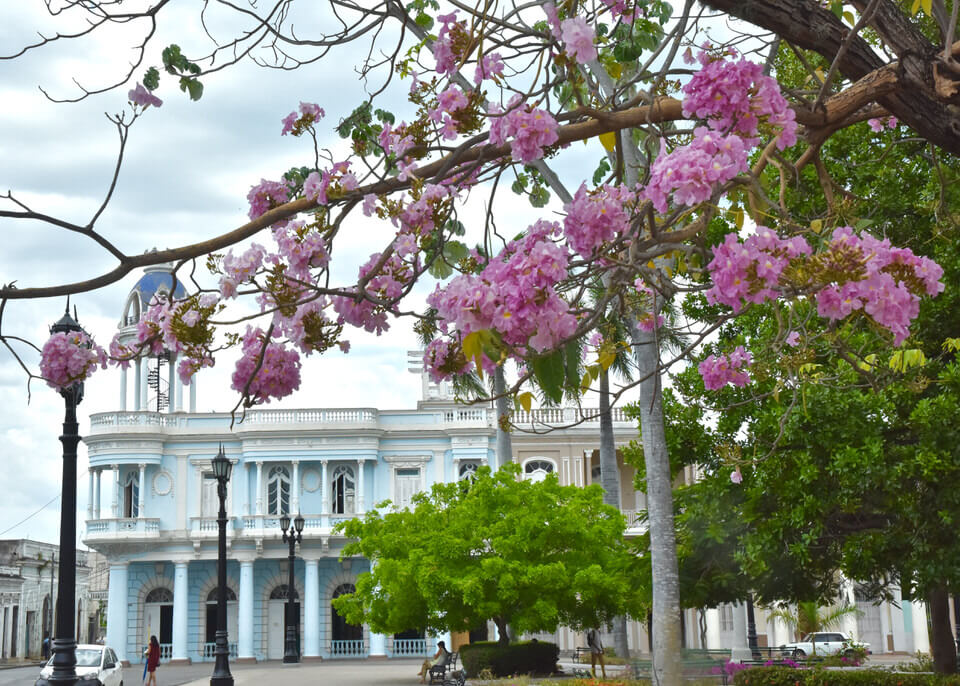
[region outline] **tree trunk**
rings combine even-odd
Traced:
[[[604,503],[615,507],[620,511],[621,499],[620,477],[616,452],[611,409],[609,398],[609,374],[605,370],[600,377],[599,400],[600,444],[599,456],[601,473],[601,483],[604,490]],[[629,651],[626,616],[622,615],[613,618],[612,631],[615,651],[618,657],[629,658]]]
[[[510,643],[510,636],[509,627],[507,621],[496,616],[493,620],[498,630],[498,645],[505,646]]]
[[[498,469],[512,462],[512,444],[510,432],[503,429],[502,420],[509,415],[510,409],[508,399],[505,395],[506,385],[503,367],[498,365],[494,374],[494,393],[497,397],[495,404],[497,418],[496,441],[496,456]]]
[[[957,653],[951,629],[948,594],[946,586],[939,586],[929,593],[927,600],[929,606],[931,621],[931,629],[930,642],[934,665],[934,670],[939,673],[950,674],[957,672]]]
[[[672,483],[665,434],[660,377],[658,369],[659,351],[654,333],[634,330],[634,339],[640,384],[640,426],[647,481],[647,506],[650,530],[650,546],[653,582],[653,645],[654,683],[660,686],[681,686],[680,658],[681,646],[679,580],[672,498]]]

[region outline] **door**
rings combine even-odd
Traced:
[[[283,659],[284,654],[284,619],[285,601],[281,600],[270,600],[268,608],[268,659],[275,660]]]
[[[420,470],[417,468],[409,469],[396,469],[396,505],[398,509],[410,507],[413,495],[419,492],[421,487]]]
[[[160,630],[158,639],[161,644],[172,644],[172,631],[173,605],[162,605],[160,608]]]
[[[157,635],[159,640],[161,621],[161,610],[162,606],[158,604],[146,604],[144,607],[144,615],[143,634],[140,641],[141,649],[149,645],[151,635]]]

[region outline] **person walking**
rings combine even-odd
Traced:
[[[42,656],[44,660],[49,659],[50,655],[50,640],[49,633],[46,633],[42,642]]]
[[[146,671],[148,675],[146,682],[146,686],[157,686],[156,674],[156,670],[159,663],[160,655],[160,646],[156,636],[152,635],[150,639],[150,644],[148,650],[146,666]]]
[[[605,680],[606,677],[602,643],[599,632],[595,629],[591,628],[587,633],[587,644],[590,649],[591,655],[591,671],[594,677],[596,677],[596,662],[599,660],[601,666],[602,676]]]

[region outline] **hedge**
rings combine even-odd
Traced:
[[[781,667],[757,667],[744,670],[735,674],[734,681],[735,686],[960,686],[960,675],[943,675],[908,673],[898,673],[877,669],[850,669],[838,670],[817,668],[813,669],[797,669]]]
[[[485,669],[489,669],[495,676],[506,677],[522,674],[548,675],[554,673],[559,655],[559,648],[556,644],[538,641],[513,643],[503,646],[495,642],[476,642],[460,647],[460,659],[467,674],[474,678]]]

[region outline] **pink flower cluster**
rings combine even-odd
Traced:
[[[771,77],[764,75],[762,66],[744,59],[733,61],[712,57],[705,51],[699,54],[698,58],[702,67],[684,87],[683,115],[707,120],[709,127],[721,133],[737,133],[751,139],[757,135],[761,122],[782,129],[776,145],[780,150],[795,144],[797,126],[795,114],[781,93],[778,82]],[[755,145],[755,140],[749,140],[749,145]]]
[[[378,137],[378,141],[385,154],[393,154],[400,158],[414,145],[414,141],[412,137],[406,133],[407,124],[402,122],[395,130],[389,123],[385,123]]]
[[[456,12],[445,15],[438,15],[436,19],[442,24],[433,46],[433,50],[437,73],[444,74],[448,76],[454,73],[458,66],[458,56],[454,51],[453,42],[454,36],[460,28],[456,19]]]
[[[563,206],[566,213],[563,224],[565,239],[572,249],[584,258],[590,258],[603,243],[612,241],[629,231],[631,218],[630,209],[636,200],[636,194],[623,186],[604,186],[591,193],[587,191],[585,184],[582,184],[571,202]]]
[[[186,384],[197,370],[203,367],[212,367],[215,363],[208,349],[214,336],[212,330],[206,321],[217,305],[219,299],[213,294],[205,294],[199,297],[180,301],[155,298],[137,324],[137,351],[146,348],[152,355],[158,355],[166,350],[184,356],[178,369],[181,380]],[[121,345],[116,336],[111,346],[111,352],[120,353],[115,356],[128,363],[135,353]]]
[[[637,10],[636,7],[629,7],[626,0],[602,0],[613,17],[622,19],[625,23],[632,23],[636,15]]]
[[[84,332],[59,332],[51,335],[41,350],[40,372],[48,385],[53,388],[63,390],[89,377],[96,369],[98,364],[105,369],[107,362],[106,354],[103,349],[95,345]]]
[[[484,80],[503,76],[504,63],[500,54],[496,52],[484,54],[478,62],[475,70],[474,81],[478,86]]]
[[[135,105],[138,105],[145,108],[149,106],[160,107],[163,101],[146,89],[141,83],[137,83],[135,88],[128,91],[128,100]]]
[[[286,274],[289,278],[305,282],[312,281],[311,269],[325,267],[330,260],[329,246],[319,231],[305,229],[303,221],[293,221],[274,228],[273,235],[280,253],[269,256],[268,261],[277,264],[283,262],[287,265]],[[231,262],[234,278],[240,275],[237,267],[241,261]]]
[[[653,310],[657,309],[653,290],[640,277],[634,281],[634,286],[639,294],[648,302],[649,311],[638,313],[636,326],[639,331],[650,332],[661,327],[665,321],[665,317],[659,314],[654,314]]]
[[[758,303],[777,297],[780,276],[792,259],[802,255],[809,255],[812,251],[808,243],[800,235],[784,240],[768,227],[758,226],[756,232],[741,243],[736,233],[727,234],[723,243],[714,249],[714,257],[707,267],[714,284],[706,292],[707,301],[711,304],[719,303],[730,306],[735,312],[739,312],[745,302]]]
[[[350,161],[336,162],[331,169],[320,172],[315,171],[310,173],[304,182],[303,187],[304,196],[315,201],[320,205],[327,205],[328,201],[327,191],[333,183],[336,190],[349,191],[355,190],[359,185],[358,181],[353,173],[349,171]]]
[[[301,363],[298,351],[287,349],[282,343],[268,342],[264,348],[265,333],[259,328],[248,327],[242,341],[242,354],[232,375],[232,388],[242,393],[246,390],[246,395],[252,403],[267,403],[272,398],[283,398],[299,388]]]
[[[454,140],[458,136],[457,123],[454,114],[469,105],[469,99],[459,87],[451,86],[439,94],[437,107],[429,110],[428,115],[431,120],[436,123],[442,122],[442,135],[445,140]]]
[[[523,238],[512,242],[478,274],[463,274],[453,279],[442,289],[439,285],[426,301],[437,310],[445,331],[454,330],[462,337],[479,330],[492,329],[499,333],[504,342],[516,348],[529,348],[531,352],[541,352],[554,347],[576,331],[577,319],[555,289],[555,285],[565,277],[569,256],[567,251],[555,242],[559,231],[559,224],[542,220],[531,226]]]
[[[267,250],[258,244],[254,244],[239,256],[234,256],[232,249],[228,252],[223,261],[223,268],[224,274],[221,278],[219,286],[222,297],[227,298],[235,298],[238,285],[252,280],[263,265],[263,260]]]
[[[425,349],[423,360],[425,369],[427,370],[432,381],[439,383],[451,376],[465,373],[472,363],[463,357],[459,340],[451,340],[444,338],[437,338],[430,342]]]
[[[289,190],[284,183],[262,179],[260,183],[252,187],[248,193],[247,198],[250,208],[248,214],[251,220],[256,219],[267,211],[286,202],[289,198]]]
[[[698,369],[707,390],[719,390],[729,383],[739,387],[745,387],[750,381],[749,372],[743,371],[753,363],[752,355],[741,346],[737,346],[731,354],[710,355],[699,364]]]
[[[669,197],[678,205],[692,206],[708,200],[716,187],[747,171],[747,152],[744,141],[737,135],[721,135],[704,127],[695,129],[693,141],[688,145],[681,146],[667,154],[662,153],[650,167],[650,180],[642,195],[650,200],[659,213],[666,212]]]
[[[817,293],[818,314],[832,320],[841,319],[860,309],[878,324],[893,333],[895,344],[899,345],[909,334],[910,323],[919,314],[919,293],[934,297],[945,289],[942,281],[943,269],[932,259],[915,255],[909,248],[898,248],[891,245],[888,239],[880,240],[869,234],[856,235],[851,227],[840,227],[834,231],[828,250],[838,252],[851,251],[858,256],[866,271],[865,278],[828,285]],[[912,276],[918,285],[913,287],[903,280],[905,275]]]
[[[318,121],[325,116],[325,111],[319,105],[312,103],[301,102],[299,106],[299,113],[295,110],[282,119],[283,126],[281,135],[286,135],[294,130],[295,125],[299,122],[304,127],[309,126]]]
[[[582,17],[573,17],[560,22],[560,36],[565,45],[567,54],[581,64],[587,63],[597,58],[598,53],[594,45],[595,31]]]
[[[559,139],[557,131],[558,123],[550,113],[544,110],[520,105],[520,95],[511,100],[506,114],[502,114],[499,108],[492,107],[493,121],[490,132],[489,141],[495,145],[500,145],[512,138],[511,145],[512,158],[516,161],[527,163],[540,159],[543,155],[543,148],[556,143]]]
[[[898,124],[897,118],[891,115],[890,117],[883,119],[874,118],[868,119],[868,124],[873,131],[879,133],[883,130],[885,123],[888,128],[893,129],[897,128]]]
[[[382,253],[374,253],[360,269],[358,275],[360,280],[366,280],[365,292],[382,301],[392,301],[400,298],[413,275],[416,262],[412,268],[397,251],[393,251],[379,269],[374,273],[374,269],[382,257]],[[388,307],[383,304],[348,296],[334,296],[332,300],[333,307],[339,316],[338,320],[380,335],[390,328],[387,319]]]

